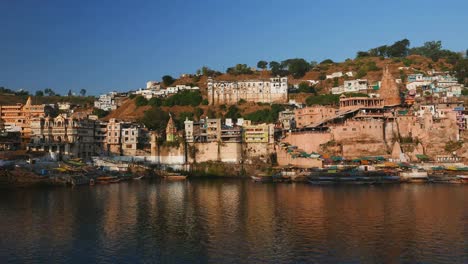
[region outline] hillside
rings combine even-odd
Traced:
[[[321,76],[338,72],[353,72],[353,77],[344,77],[336,79],[341,86],[346,79],[356,79],[358,76],[362,79],[368,79],[370,83],[380,81],[382,77],[382,70],[387,64],[394,78],[401,78],[409,74],[420,72],[426,72],[432,69],[439,71],[443,71],[452,70],[452,65],[447,63],[444,59],[434,62],[429,58],[417,55],[412,55],[403,59],[395,58],[365,57],[338,63],[320,64],[315,67],[300,78],[295,78],[291,75],[288,75],[288,81],[290,85],[298,84],[308,80],[319,80]],[[143,106],[137,107],[132,99],[127,99],[121,107],[103,119],[107,120],[110,118],[116,118],[135,121],[141,118],[146,110],[150,109],[150,106]],[[272,77],[270,70],[261,70],[248,74],[234,75],[225,73],[212,78],[221,81],[234,81],[254,79],[266,79]],[[202,109],[205,116],[209,108],[218,116],[226,113],[226,110],[221,110],[219,106],[209,106],[201,105],[197,107],[185,106],[161,107],[164,111],[174,113],[177,117],[180,113],[187,112],[194,112],[196,107]],[[177,78],[173,85],[182,84],[199,86],[203,97],[206,98],[207,94],[207,75]],[[335,84],[333,79],[322,80],[316,87],[319,94],[327,94]],[[262,109],[268,108],[268,106],[260,106],[254,103],[247,103],[242,105],[238,106],[242,114],[247,114]],[[288,97],[304,104],[306,97],[313,95],[309,93],[299,93],[297,94],[290,94]],[[399,70],[398,67],[409,67],[404,70]],[[359,76],[358,73],[363,74]]]

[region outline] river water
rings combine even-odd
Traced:
[[[304,184],[265,184],[233,179],[208,179],[176,182],[152,181],[135,181],[126,183],[69,188],[0,190],[0,261],[4,263],[233,263],[468,263],[468,185],[431,185],[345,186],[321,187]]]

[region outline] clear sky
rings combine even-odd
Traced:
[[[76,92],[85,87],[91,95],[113,90],[122,91],[144,87],[147,80],[160,80],[165,73],[177,77],[183,73],[193,73],[203,65],[222,71],[238,63],[244,63],[255,67],[258,60],[281,60],[298,57],[318,61],[328,58],[339,61],[354,57],[357,50],[364,50],[406,38],[411,41],[411,46],[418,46],[429,40],[441,40],[445,48],[457,51],[463,51],[468,48],[468,0],[425,1],[399,0],[380,1],[376,0],[306,0],[302,1],[206,0],[136,0],[132,1],[106,0],[83,0],[75,1],[53,0],[0,0],[0,85],[13,89],[23,88],[34,92],[39,89],[50,88],[63,94],[70,89]]]

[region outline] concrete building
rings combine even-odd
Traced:
[[[7,105],[0,105],[0,118],[4,120],[4,125],[12,131],[20,131],[23,144],[24,145],[29,142],[31,135],[31,119],[45,117],[45,105],[36,105],[32,104],[31,97],[28,98],[25,104]]]
[[[243,142],[250,143],[274,143],[274,125],[272,124],[260,124],[256,125],[252,124],[250,120],[245,120],[243,128]]]
[[[122,93],[120,93],[113,91],[115,92],[108,92],[110,93],[100,95],[98,99],[94,103],[94,107],[106,111],[111,111],[117,109],[121,104],[123,99],[126,98],[126,94]]]
[[[120,121],[114,118],[109,120],[107,127],[107,133],[105,149],[107,154],[121,155],[128,156],[135,156],[139,151],[143,149],[142,145],[147,141],[147,136],[144,128],[140,125],[129,122]]]
[[[73,158],[77,157],[85,159],[90,159],[95,153],[95,126],[94,121],[86,119],[74,119],[64,114],[62,114],[54,118],[47,117],[36,118],[31,121],[31,140],[27,148],[32,151],[39,151],[48,152],[54,155],[59,159],[66,157]]]
[[[275,77],[268,80],[248,80],[228,82],[229,81],[216,81],[211,78],[208,79],[208,100],[211,105],[224,104],[237,104],[241,99],[246,101],[268,103],[278,102],[283,103],[287,102],[288,86],[288,82],[287,77]]]
[[[285,110],[280,112],[279,111],[278,120],[279,124],[281,124],[282,129],[287,130],[296,128],[296,125],[295,112],[291,110]]]

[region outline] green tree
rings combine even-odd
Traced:
[[[167,87],[171,85],[175,82],[175,80],[172,76],[168,75],[166,75],[162,77],[162,80],[165,87]]]
[[[410,41],[407,39],[402,39],[404,40],[397,41],[392,45],[387,48],[386,55],[389,57],[404,57],[408,55],[409,51]]]
[[[142,96],[141,95],[137,95],[139,96],[136,96],[135,101],[135,105],[139,107],[142,106],[144,106],[148,104],[148,100]]]
[[[251,74],[252,72],[252,70],[245,64],[237,64],[236,66],[227,68],[226,73],[234,75],[247,74]]]
[[[68,92],[68,97],[71,97],[72,95],[72,93],[71,88]]]
[[[163,99],[156,97],[151,98],[148,102],[148,105],[156,107],[162,106],[163,101],[161,100]]]
[[[308,82],[301,82],[298,86],[298,92],[301,93],[316,93],[315,88],[314,86],[310,86]]]
[[[80,91],[80,95],[84,97],[86,95],[87,91],[86,89],[81,89]]]
[[[197,121],[200,120],[201,116],[203,115],[204,111],[202,108],[198,107],[197,106],[194,110],[194,115]]]
[[[42,90],[38,90],[37,92],[36,90],[35,96],[40,97],[44,96],[44,92]]]
[[[465,86],[468,86],[468,59],[466,58],[464,59],[462,59],[454,66],[455,76],[460,84],[465,84]]]
[[[293,59],[289,59],[282,62],[284,68],[287,68],[288,72],[293,75],[294,78],[299,78],[304,76],[307,71],[309,71],[310,67],[309,63],[303,59],[299,58],[295,58]]]
[[[225,116],[226,118],[230,118],[235,120],[240,117],[241,117],[241,114],[239,108],[235,105],[231,105],[228,109],[228,110]]]
[[[263,60],[260,60],[259,62],[258,60],[257,67],[258,68],[265,70],[267,68],[268,64],[268,62]]]
[[[158,134],[162,136],[164,135],[166,130],[167,122],[169,119],[169,114],[163,111],[161,108],[157,107],[152,107],[152,108],[144,113],[142,118],[139,121],[143,124],[149,129],[158,132]]]
[[[358,51],[356,57],[357,58],[369,57],[370,56],[369,52],[363,51]]]
[[[207,117],[210,118],[215,118],[216,116],[216,114],[213,109],[209,108],[208,107],[207,113]]]
[[[310,96],[306,98],[306,103],[308,106],[313,105],[334,105],[338,104],[339,100],[339,95],[329,94],[323,94],[325,95]]]
[[[281,66],[280,63],[275,61],[271,61],[269,64],[270,69],[272,73],[272,75],[276,75],[275,76],[280,74],[282,69],[281,70]]]
[[[44,89],[44,94],[47,94],[49,96],[55,96],[56,94],[51,88],[48,88]]]
[[[169,114],[158,107],[152,107],[152,108],[145,112],[143,116],[139,121],[144,124],[147,128],[151,130],[156,131],[161,135],[163,135],[169,119]]]
[[[109,111],[101,110],[103,109],[94,108],[93,110],[93,114],[98,116],[98,118],[102,118],[108,115],[109,113]]]
[[[329,59],[326,59],[321,62],[319,63],[322,64],[333,64],[334,63],[333,60]]]

